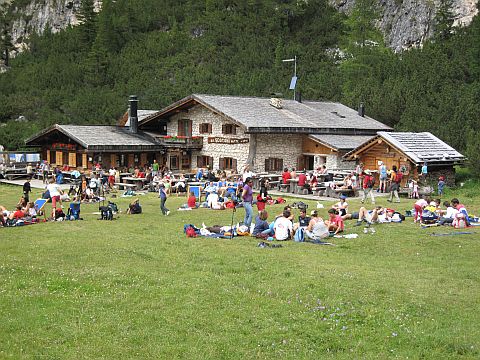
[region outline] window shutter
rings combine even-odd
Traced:
[[[297,158],[297,170],[299,171],[303,170],[305,166],[304,161],[304,157],[305,156],[301,155]]]
[[[183,122],[182,120],[178,120],[178,129],[177,134],[178,136],[182,136],[184,135],[183,132]]]
[[[236,172],[237,172],[237,159],[234,159],[233,157],[232,162],[232,170]]]
[[[188,134],[184,134],[187,136],[191,137],[192,135],[192,125],[193,121],[191,120],[187,120],[188,124]]]
[[[210,123],[207,124],[208,126],[207,125],[208,129],[207,131],[210,135],[212,132],[212,124]]]
[[[235,135],[236,135],[237,127],[236,125],[232,125],[232,134]]]
[[[213,157],[208,157],[208,164],[213,170]]]
[[[283,171],[284,166],[283,165],[283,159],[277,159],[278,166],[276,170],[277,171]]]
[[[226,134],[226,126],[224,123],[222,126],[222,134]]]
[[[265,170],[266,172],[270,171],[269,160],[270,159],[265,159]]]
[[[225,168],[225,162],[224,158],[219,158],[219,168],[220,170],[224,170]]]
[[[197,167],[201,167],[205,166],[203,164],[203,157],[201,156],[197,156]]]

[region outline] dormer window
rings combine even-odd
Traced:
[[[222,134],[226,134],[235,135],[236,133],[236,125],[232,124],[226,124],[222,125]]]

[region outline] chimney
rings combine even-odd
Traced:
[[[299,90],[296,94],[296,101],[300,103],[302,103],[302,95],[300,91]]]
[[[138,100],[136,95],[131,95],[129,98],[129,131],[132,133],[137,133],[138,131],[138,113],[137,115]]]
[[[363,102],[361,102],[358,109],[358,115],[360,115],[362,117],[366,116],[365,115],[365,106]]]

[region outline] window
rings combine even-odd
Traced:
[[[170,170],[178,170],[178,156],[171,156],[170,159]]]
[[[187,119],[182,119],[178,120],[178,136],[184,136],[191,137],[192,135],[192,121]]]
[[[206,167],[213,168],[213,157],[205,156],[197,156],[197,167]]]
[[[203,123],[199,125],[199,133],[202,134],[211,134],[212,132],[212,124],[208,123]]]
[[[52,164],[56,164],[56,151],[52,151],[54,150],[50,151],[50,163]]]
[[[227,157],[225,158],[220,158],[219,161],[219,168],[222,170],[231,170],[236,171],[237,167],[237,160],[233,158]]]
[[[81,153],[77,153],[76,156],[76,166],[77,168],[81,168],[83,165],[82,160],[83,162],[83,157]]]
[[[236,133],[236,125],[232,124],[225,124],[223,125],[222,126],[222,133],[224,134],[228,134],[235,135]]]
[[[181,166],[182,170],[189,169],[190,167],[190,155],[186,154],[188,155],[182,155],[181,162]]]
[[[266,159],[265,160],[265,171],[282,171],[283,169],[283,159],[277,158],[268,158]]]

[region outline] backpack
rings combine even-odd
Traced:
[[[369,176],[369,178],[366,185],[367,185],[368,188],[373,188],[374,184],[375,184],[375,180],[373,176]]]
[[[294,241],[297,242],[304,242],[305,240],[305,232],[304,228],[299,227],[295,233],[294,237]]]
[[[457,213],[459,214],[456,214],[452,224],[453,227],[459,229],[465,228],[467,227],[467,223],[465,217],[466,216],[462,213]]]
[[[396,172],[395,182],[398,184],[400,184],[403,178],[403,176],[402,172],[398,171],[399,172]]]
[[[188,226],[185,230],[186,236],[189,237],[197,237],[197,234],[195,230],[192,226]]]
[[[108,207],[111,208],[111,209],[113,213],[117,213],[118,211],[118,206],[116,205],[117,204],[109,201],[108,203]]]

